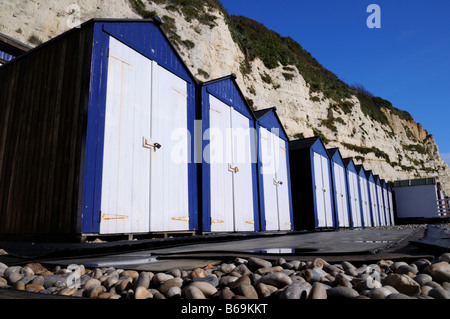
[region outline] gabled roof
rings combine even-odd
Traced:
[[[317,141],[321,141],[321,139],[319,136],[315,136],[315,137],[306,138],[293,141],[290,142],[289,146],[290,150],[303,149],[307,148],[311,148]]]
[[[237,106],[243,111],[246,110],[248,114],[252,119],[256,119],[255,115],[253,110],[248,103],[243,93],[236,80],[237,76],[233,73],[232,74],[219,78],[208,81],[201,84],[203,88],[207,88],[208,92],[212,94],[216,97],[232,105]],[[220,87],[222,82],[225,86],[227,82],[231,82],[233,84],[232,86],[236,91],[233,93],[237,93],[242,103],[239,105],[238,101],[232,98],[232,92],[230,93],[230,90],[224,90],[224,87]],[[226,95],[231,93],[231,97]]]
[[[286,140],[286,141],[290,141],[287,133],[277,113],[277,109],[276,107],[272,107],[270,108],[254,111],[256,118],[260,125],[267,128],[268,129],[275,127],[277,127],[281,128],[282,132],[280,137]],[[274,118],[278,125],[274,125],[275,123],[273,122]]]

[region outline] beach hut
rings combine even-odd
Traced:
[[[380,180],[381,184],[383,197],[384,207],[386,225],[388,226],[392,225],[392,223],[390,215],[389,207],[388,190],[386,181],[383,179]]]
[[[380,225],[381,226],[385,226],[387,225],[386,220],[385,210],[384,201],[383,190],[380,176],[378,175],[374,175],[374,181],[375,179],[377,197],[378,207],[378,214]]]
[[[0,112],[0,234],[56,235],[87,236],[91,235],[144,234],[151,232],[191,232],[198,229],[197,180],[196,165],[191,158],[196,146],[190,140],[190,134],[194,132],[197,82],[161,28],[161,19],[150,20],[93,19],[55,38],[22,55],[0,68],[0,81],[7,89],[0,92],[1,107]]]
[[[372,222],[372,227],[376,227],[380,226],[379,215],[379,210],[377,192],[377,188],[372,170],[366,170],[366,175],[368,183],[368,190],[370,206],[370,210]]]
[[[203,143],[202,148],[202,181],[201,185],[202,207],[202,232],[233,232],[260,231],[257,174],[255,123],[255,116],[236,82],[236,76],[233,74],[204,83],[201,87],[201,114]]]
[[[335,225],[332,190],[332,181],[329,156],[323,143],[320,137],[313,137],[289,142],[289,157],[291,177],[291,185],[294,221],[294,227],[296,230],[309,229],[334,229]]]
[[[336,227],[347,228],[345,227],[350,227],[349,209],[348,200],[347,184],[346,175],[346,171],[344,163],[341,155],[338,148],[327,149],[330,159],[330,164],[332,175],[333,194],[335,213]]]
[[[23,54],[32,48],[27,45],[22,43],[17,40],[10,37],[4,34],[0,33],[0,66],[6,63]]]
[[[350,223],[351,227],[362,227],[363,223],[362,224],[361,201],[361,197],[359,188],[358,183],[358,173],[355,165],[352,158],[344,158],[343,161],[346,169],[347,189],[349,206],[350,218]]]
[[[386,183],[387,188],[388,192],[389,213],[390,217],[391,225],[395,225],[395,211],[394,206],[393,193],[392,188],[390,183]]]
[[[263,110],[255,111],[256,121],[256,131],[258,143],[258,182],[259,190],[261,230],[265,230],[269,231],[280,230],[293,230],[293,218],[289,161],[289,139],[279,118],[275,107]]]
[[[355,167],[358,174],[358,185],[359,191],[361,198],[360,202],[361,206],[362,222],[362,226],[367,228],[372,227],[371,208],[370,204],[369,185],[365,171],[363,165],[356,165]]]
[[[424,178],[420,179],[396,181],[394,184],[395,188],[395,201],[397,218],[403,222],[411,220],[421,220],[444,218],[448,218],[449,214],[445,211],[449,208],[446,203],[447,198],[439,199],[443,197],[439,185],[440,183],[436,177],[433,178]]]

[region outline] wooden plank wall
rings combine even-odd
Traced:
[[[85,108],[88,99],[90,67],[92,44],[92,28],[83,28],[67,34],[46,44],[5,66],[0,69],[0,236],[6,234],[71,234],[77,231],[78,198],[80,181],[80,170],[84,128],[86,119]]]

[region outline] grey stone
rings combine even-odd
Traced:
[[[152,284],[156,287],[160,286],[162,283],[170,279],[171,279],[175,278],[171,275],[163,273],[158,273],[154,275],[152,279]]]
[[[9,267],[8,267],[4,270],[3,277],[7,277],[12,273],[19,273],[22,267],[20,266],[11,266]]]
[[[425,259],[419,259],[415,261],[412,264],[416,265],[417,269],[418,267],[419,272],[424,272],[422,271],[432,263],[429,260]]]
[[[169,299],[176,299],[181,298],[182,292],[181,288],[176,286],[174,287],[169,288],[165,294],[165,296]]]
[[[427,283],[432,281],[433,279],[430,275],[426,274],[418,274],[414,279],[419,285],[423,286]]]
[[[414,274],[414,275],[418,273],[418,271],[417,266],[404,265],[400,265],[397,269],[397,273],[400,274],[408,274],[410,273]]]
[[[349,269],[355,270],[357,268],[354,265],[349,262],[345,261],[344,260],[341,264],[342,268],[343,266],[344,271],[345,271]]]
[[[371,290],[370,289],[369,298],[374,299],[384,299],[389,295],[393,293],[388,289],[383,287],[381,288],[375,288]]]
[[[343,298],[354,298],[360,295],[359,294],[356,290],[346,287],[334,287],[332,288],[327,289],[327,297],[331,299],[332,298],[340,299]]]
[[[266,298],[270,296],[275,292],[278,291],[278,288],[274,286],[270,285],[267,285],[263,283],[258,283],[260,284],[257,284],[255,289],[261,298]]]
[[[259,299],[258,296],[258,294],[254,287],[250,284],[243,284],[239,286],[238,291],[239,289],[240,294],[250,299]]]
[[[174,277],[175,278],[180,277],[180,278],[182,277],[182,273],[180,269],[176,268],[174,269],[172,269],[166,272],[168,274]]]
[[[180,277],[175,277],[177,278],[174,278],[167,280],[158,287],[158,289],[162,294],[166,295],[166,293],[170,288],[175,287],[182,287],[183,281]]]
[[[306,281],[311,282],[320,281],[320,278],[325,276],[321,273],[320,273],[314,269],[307,269],[302,271],[302,276]]]
[[[450,253],[445,253],[441,255],[438,258],[438,260],[442,262],[442,261],[449,262],[450,264]]]
[[[415,296],[420,294],[421,293],[421,289],[419,284],[413,279],[407,275],[397,274],[389,274],[382,282],[383,285],[389,285],[393,287],[399,291],[401,293],[411,296]]]
[[[209,275],[205,277],[195,277],[191,279],[191,282],[206,282],[210,284],[215,287],[217,287],[219,284],[219,279],[214,275]]]
[[[8,283],[6,279],[2,277],[0,277],[0,288],[6,288],[8,287]]]
[[[319,282],[314,282],[308,298],[311,299],[327,299],[327,289],[328,289],[327,285],[324,284]]]
[[[211,297],[215,294],[217,293],[217,289],[213,286],[210,284],[206,282],[194,282],[187,287],[192,287],[190,286],[197,288],[202,292],[205,297]]]
[[[287,275],[281,272],[277,272],[277,273],[268,274],[261,277],[255,284],[262,283],[274,286],[278,288],[281,288],[289,285],[292,284],[292,279]]]
[[[387,299],[414,299],[404,294],[398,293],[393,293],[389,294],[386,298]]]
[[[281,299],[307,299],[312,286],[308,283],[295,283],[285,287],[280,296]]]
[[[183,289],[183,293],[187,300],[188,299],[196,299],[194,300],[201,299],[206,299],[206,298],[202,291],[198,288],[192,285],[189,285]]]
[[[449,295],[447,291],[445,289],[441,288],[433,288],[428,292],[428,296],[432,297],[436,299],[449,299]]]
[[[259,258],[255,257],[251,257],[250,259],[249,257],[248,263],[247,265],[249,269],[255,269],[272,267],[272,263],[266,260]]]
[[[5,276],[9,284],[12,285],[16,282],[25,277],[17,272],[9,272],[8,276]]]
[[[274,272],[277,272],[285,270],[283,267],[279,266],[270,266],[272,267],[264,268],[260,268],[255,271],[256,274],[263,275]]]
[[[232,299],[235,295],[231,290],[229,287],[224,287],[226,288],[221,289],[219,293],[219,298],[224,300],[228,300]]]
[[[236,272],[236,273],[241,275],[242,276],[248,275],[248,276],[252,274],[252,273],[249,269],[245,264],[241,264],[239,265],[233,269],[233,273]]]
[[[138,287],[142,287],[146,289],[148,289],[150,285],[151,281],[151,277],[152,278],[149,272],[141,272],[136,280],[135,285],[134,284],[135,289]]]
[[[432,276],[434,281],[441,282],[450,282],[450,265],[447,261],[443,261],[441,262],[435,263],[428,266],[424,271]]]
[[[221,271],[226,274],[228,274],[232,272],[236,267],[234,264],[227,264],[225,263],[220,266],[220,271]]]

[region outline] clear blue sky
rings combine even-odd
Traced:
[[[326,68],[333,72],[341,79],[349,84],[359,83],[375,95],[390,101],[397,108],[408,111],[429,133],[434,135],[442,156],[450,165],[450,0],[281,0],[277,1],[257,0],[220,0],[231,15],[242,15],[258,21],[283,36],[290,36],[298,42],[308,51]],[[378,4],[381,10],[381,29],[368,29],[366,22],[371,13],[367,13],[367,7],[371,4]]]

